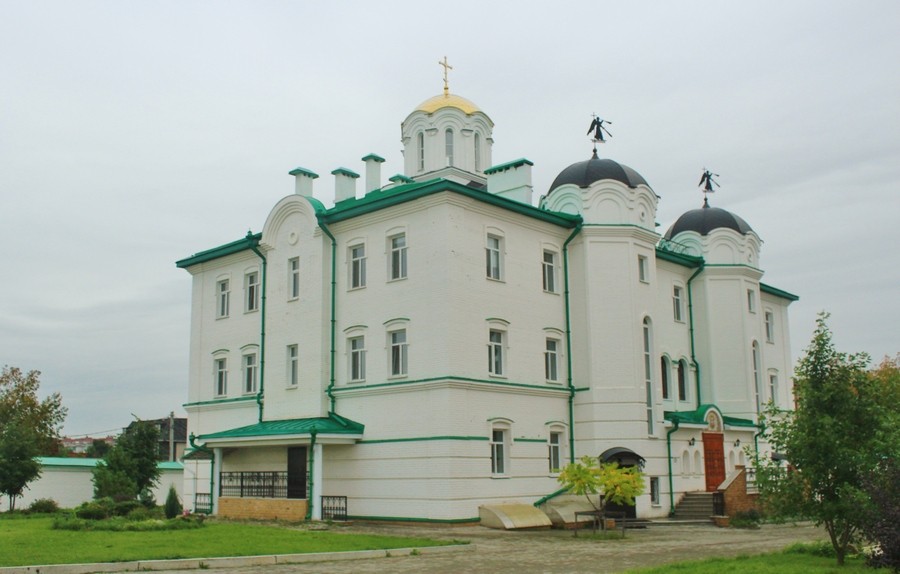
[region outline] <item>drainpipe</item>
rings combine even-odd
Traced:
[[[672,460],[671,437],[679,428],[680,422],[676,417],[673,428],[668,431],[666,436],[667,442],[668,466],[668,476],[669,490],[670,506],[669,517],[673,516],[675,511],[674,496],[673,473]]]
[[[699,364],[696,359],[695,351],[693,310],[692,289],[691,283],[703,270],[705,266],[705,262],[701,261],[700,265],[698,268],[687,281],[689,321],[690,347],[691,349],[691,361],[696,371],[696,387],[697,409],[702,404],[701,397],[701,369]]]
[[[759,456],[759,448],[758,444],[759,440],[759,437],[765,433],[766,429],[764,425],[758,425],[758,432],[754,434],[754,466],[758,468]]]
[[[314,428],[310,433],[309,460],[309,477],[307,505],[307,510],[305,520],[309,521],[311,518],[313,510],[314,494],[314,479],[315,473],[313,469],[315,463],[314,448],[315,450],[317,432]]]
[[[250,249],[259,256],[262,262],[262,279],[260,340],[260,365],[259,390],[256,396],[256,401],[258,405],[258,422],[262,422],[263,418],[263,404],[265,373],[265,343],[266,331],[265,327],[266,311],[266,302],[267,264],[267,259],[259,250],[258,245],[251,245]],[[250,237],[250,231],[247,236]]]
[[[335,412],[336,397],[333,392],[335,381],[335,356],[336,318],[336,240],[334,236],[330,231],[323,220],[322,214],[317,212],[317,218],[319,226],[323,231],[331,240],[331,296],[330,339],[330,377],[329,384],[326,391],[330,401],[329,412]]]
[[[563,244],[564,290],[566,333],[567,375],[567,381],[569,393],[568,404],[569,428],[569,444],[570,462],[575,463],[574,418],[574,402],[575,390],[573,382],[572,369],[571,330],[570,305],[568,261],[568,245],[577,235],[581,230],[583,226],[583,222],[579,222],[573,231]]]
[[[192,448],[209,454],[213,457],[210,460],[210,482],[209,486],[210,496],[210,515],[212,512],[213,502],[212,497],[215,495],[214,490],[214,481],[215,459],[214,451],[205,446],[197,445],[195,441],[196,437],[193,432],[189,436],[189,442]],[[195,501],[196,499],[196,491],[195,493]]]

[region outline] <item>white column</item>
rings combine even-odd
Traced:
[[[218,500],[219,484],[219,477],[222,470],[223,453],[221,448],[214,448],[214,464],[211,470],[213,474],[212,479],[212,491],[210,494],[212,505],[212,514],[217,516],[219,504]]]
[[[313,466],[311,470],[311,475],[313,483],[313,487],[310,494],[311,499],[309,502],[314,505],[311,518],[314,520],[322,520],[321,500],[323,481],[323,447],[321,443],[316,443],[313,447]]]

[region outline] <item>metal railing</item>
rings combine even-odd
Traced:
[[[208,493],[195,493],[194,500],[194,512],[197,513],[212,514],[212,496]]]
[[[713,505],[713,514],[716,516],[725,516],[725,499],[723,491],[716,491],[712,493]]]
[[[288,473],[281,471],[258,472],[220,472],[219,495],[225,497],[285,498],[288,496]]]
[[[322,520],[347,520],[347,496],[321,496],[321,500]]]
[[[756,469],[753,467],[748,467],[743,471],[745,472],[746,488],[746,492],[749,494],[753,494],[758,493],[758,487],[756,481]]]

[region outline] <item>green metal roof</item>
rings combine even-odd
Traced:
[[[233,438],[243,438],[266,437],[286,435],[305,435],[314,432],[318,434],[362,434],[364,430],[364,425],[330,412],[327,417],[266,421],[246,426],[219,432],[201,435],[198,439],[203,440]]]
[[[93,469],[103,459],[89,458],[48,457],[38,457],[37,459],[42,467],[47,467],[88,468]],[[179,462],[159,462],[157,465],[160,470],[183,470],[183,465]]]
[[[790,300],[791,301],[799,301],[799,296],[793,294],[763,283],[760,283],[760,290],[765,293]]]
[[[315,173],[302,167],[298,167],[288,173],[291,175],[304,175],[313,179],[320,177]]]
[[[363,161],[373,160],[379,163],[381,163],[387,161],[383,158],[373,153],[370,153],[362,158],[362,162]]]
[[[357,173],[353,171],[343,167],[339,167],[331,172],[332,175],[342,175],[350,177],[355,179],[361,177]]]
[[[534,166],[534,164],[530,160],[523,158],[515,160],[494,166],[487,169],[483,172],[487,175],[503,171],[524,165]]]
[[[707,425],[705,418],[708,411],[713,409],[721,414],[721,410],[715,404],[701,404],[695,411],[664,411],[664,419],[673,422],[678,422],[684,424],[690,424]],[[743,427],[756,428],[757,424],[750,420],[722,415],[724,424],[735,427]]]
[[[217,247],[197,253],[191,256],[176,262],[176,266],[180,268],[185,268],[203,262],[212,260],[243,251],[258,246],[262,233],[253,234],[248,232],[247,236],[239,240]]]

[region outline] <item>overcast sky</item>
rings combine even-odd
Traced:
[[[817,311],[827,310],[841,351],[867,351],[877,359],[900,352],[900,201],[900,1],[853,2],[485,2],[380,2],[0,1],[0,363],[42,371],[42,392],[60,391],[70,412],[64,430],[70,435],[115,433],[132,419],[182,415],[186,397],[191,276],[173,265],[176,260],[260,230],[275,201],[294,190],[288,171],[298,166],[320,173],[315,193],[329,205],[334,192],[331,171],[340,165],[363,174],[360,158],[371,151],[385,157],[384,178],[402,171],[400,123],[419,103],[442,91],[440,58],[450,58],[450,90],[473,101],[494,120],[494,164],[524,157],[534,162],[534,189],[542,195],[559,171],[591,154],[585,132],[595,111],[611,121],[612,138],[600,152],[639,171],[661,197],[657,216],[662,234],[682,212],[702,205],[697,183],[703,166],[719,173],[720,189],[709,201],[742,216],[762,238],[763,282],[801,296],[791,307],[792,354],[799,357],[811,336]]]

